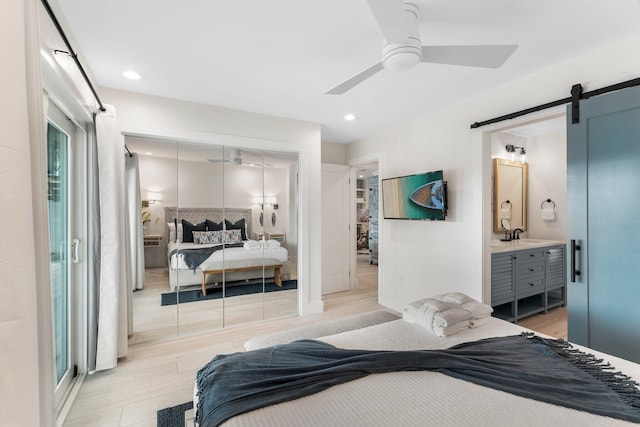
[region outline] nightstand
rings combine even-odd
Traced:
[[[285,233],[268,232],[267,234],[266,232],[267,238],[267,239],[279,241],[283,246],[286,242],[286,237]]]
[[[145,268],[160,267],[166,266],[166,251],[162,235],[144,235],[143,240],[145,263]]]
[[[276,240],[280,242],[283,246],[286,242],[286,235],[285,233],[275,232],[254,232],[252,237],[256,240],[262,240],[263,236],[266,240]]]

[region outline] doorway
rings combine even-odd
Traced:
[[[524,231],[519,234],[519,238],[545,240],[551,242],[567,242],[567,194],[566,187],[567,173],[566,166],[567,140],[566,117],[563,111],[557,110],[536,118],[529,118],[513,125],[498,127],[484,134],[486,153],[484,158],[485,194],[484,200],[486,206],[484,227],[485,243],[485,275],[484,300],[492,303],[491,282],[491,262],[494,245],[490,244],[503,238],[506,233],[496,231],[493,225],[496,218],[496,211],[503,215],[503,210],[496,206],[493,195],[494,189],[492,171],[494,157],[517,164],[526,163],[528,167],[528,189],[524,206],[527,206]],[[520,325],[538,330],[542,327],[555,333],[557,337],[567,338],[566,302],[565,305],[551,310],[546,314],[538,314],[517,320]],[[516,146],[516,157],[512,159],[513,150],[508,150]],[[507,214],[513,218],[514,211],[509,209]],[[548,207],[553,207],[550,217]],[[510,227],[512,231],[517,227]]]
[[[380,242],[379,197],[379,164],[377,160],[365,163],[351,165],[351,179],[355,184],[353,193],[352,216],[355,220],[352,228],[353,268],[352,266],[353,287],[377,292],[379,279],[378,274],[379,246]]]

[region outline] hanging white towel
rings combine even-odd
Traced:
[[[546,221],[551,221],[555,220],[555,211],[553,207],[546,207],[541,209],[541,218]]]
[[[500,211],[500,218],[503,219],[511,219],[511,209],[509,208],[501,208]]]

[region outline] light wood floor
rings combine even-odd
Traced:
[[[96,373],[87,377],[64,425],[70,427],[156,426],[156,410],[179,404],[192,399],[193,387],[196,372],[216,354],[243,351],[243,343],[253,337],[290,328],[315,324],[383,308],[377,302],[377,266],[371,266],[363,256],[359,263],[356,288],[346,292],[333,294],[323,297],[325,311],[321,314],[301,317],[293,316],[242,324],[237,324],[209,332],[177,338],[137,343],[131,341],[128,355],[120,361],[116,369]]]
[[[128,356],[120,361],[116,369],[97,373],[87,377],[64,425],[70,427],[156,426],[156,410],[175,405],[191,400],[195,373],[216,354],[243,351],[244,342],[253,337],[290,328],[308,325],[347,317],[356,314],[384,308],[377,303],[377,266],[369,265],[367,257],[359,257],[357,287],[352,290],[323,297],[325,310],[322,314],[301,317],[293,316],[227,327],[209,332],[183,337],[138,343],[131,343]],[[566,309],[558,308],[545,315],[541,314],[522,320],[519,325],[553,336],[566,338]]]
[[[239,324],[274,318],[292,316],[297,313],[297,291],[293,290],[245,295],[222,299],[214,299],[164,306],[160,306],[161,294],[170,292],[168,270],[164,268],[151,268],[145,270],[145,284],[144,289],[133,292],[133,333],[129,338],[129,345],[203,332]],[[284,279],[295,279],[295,274]],[[189,289],[200,289],[198,284]]]

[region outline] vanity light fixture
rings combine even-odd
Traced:
[[[509,160],[513,162],[515,159],[516,153],[516,149],[520,149],[520,162],[524,164],[526,160],[526,151],[524,147],[515,146],[510,144],[505,147],[506,151],[510,154],[510,156]]]

